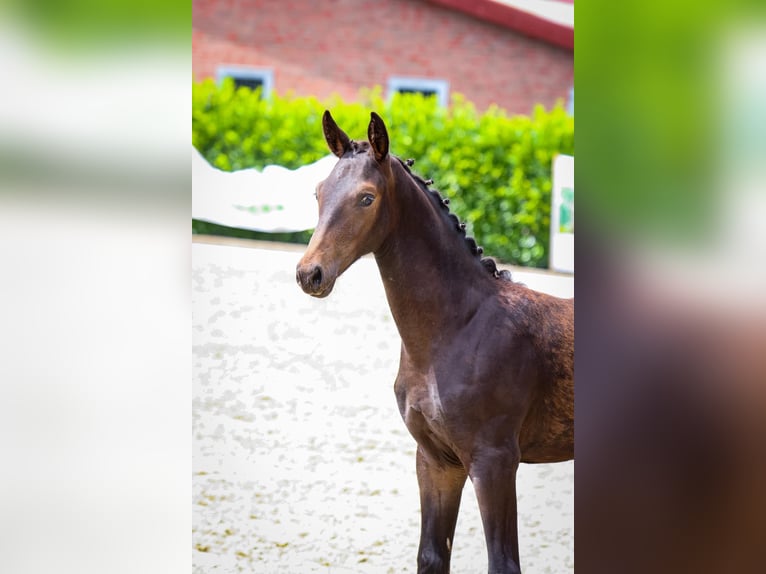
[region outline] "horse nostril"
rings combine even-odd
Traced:
[[[315,290],[321,286],[322,280],[322,272],[321,267],[317,266],[313,271],[310,277],[310,281],[312,286]]]

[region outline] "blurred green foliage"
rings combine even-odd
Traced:
[[[588,123],[578,142],[578,180],[584,181],[589,193],[581,195],[590,226],[630,242],[695,246],[710,240],[719,222],[720,205],[728,201],[728,184],[721,176],[723,134],[730,129],[732,118],[727,115],[726,102],[731,90],[731,50],[754,33],[763,39],[766,3],[749,0],[660,2],[656,1],[600,2],[579,5],[576,70],[578,118]],[[743,68],[743,75],[758,75],[757,67]]]
[[[54,45],[57,49],[66,48],[112,48],[130,43],[137,49],[136,42],[149,40],[176,43],[189,41],[191,24],[191,5],[184,0],[165,0],[161,3],[150,0],[110,0],[106,2],[98,0],[6,0],[4,7],[11,15],[35,30],[37,39]]]
[[[468,230],[484,248],[486,253],[508,263],[545,268],[548,262],[552,159],[559,153],[574,155],[574,120],[559,106],[549,111],[537,106],[531,117],[521,116],[508,117],[503,110],[493,107],[481,114],[461,96],[455,95],[449,108],[439,107],[435,99],[416,94],[397,94],[389,101],[383,99],[380,88],[363,91],[358,103],[346,103],[338,99],[322,102],[312,97],[273,96],[267,100],[247,88],[237,89],[231,81],[218,85],[210,79],[192,85],[192,143],[211,163],[222,170],[235,170],[277,164],[293,169],[324,157],[328,152],[322,133],[321,113],[330,108],[337,123],[353,138],[366,138],[370,110],[376,110],[386,121],[391,141],[391,152],[401,157],[417,159],[414,170],[426,178],[434,179],[434,187],[450,198],[452,210],[468,224]]]
[[[198,220],[192,220],[192,232],[196,234],[211,235],[265,241],[274,241],[278,242],[307,244],[311,237],[313,231],[309,230],[296,232],[279,232],[275,233],[267,232],[263,232],[226,226],[206,221]]]

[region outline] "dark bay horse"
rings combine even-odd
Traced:
[[[387,128],[379,116],[372,112],[367,141],[352,141],[325,111],[323,118],[324,135],[330,150],[340,159],[328,177],[317,186],[319,222],[295,275],[304,292],[319,298],[330,294],[338,277],[363,254],[374,253],[390,307],[402,341],[399,369],[394,388],[402,418],[418,445],[416,464],[421,503],[421,534],[417,560],[418,572],[449,572],[451,550],[462,490],[467,477],[471,479],[477,495],[488,551],[490,573],[520,573],[518,541],[515,476],[519,463],[548,463],[573,459],[574,423],[573,363],[574,357],[573,299],[565,300],[534,291],[512,281],[508,273],[499,271],[493,259],[481,257],[482,252],[438,192],[409,170],[410,163],[390,154]]]

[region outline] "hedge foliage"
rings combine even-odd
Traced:
[[[224,170],[236,170],[273,164],[294,168],[315,161],[328,154],[321,127],[321,113],[329,108],[337,122],[352,138],[366,138],[370,110],[377,111],[387,123],[393,154],[416,159],[414,170],[425,178],[434,178],[434,187],[451,199],[451,209],[467,223],[469,234],[474,235],[488,254],[508,263],[539,267],[547,267],[550,217],[551,163],[556,153],[574,155],[574,120],[559,106],[547,111],[538,105],[531,116],[508,117],[500,108],[493,107],[481,114],[460,95],[454,95],[450,108],[439,107],[434,99],[416,94],[397,94],[389,101],[383,99],[380,88],[362,92],[359,103],[347,103],[338,99],[322,102],[312,97],[273,96],[267,100],[247,88],[236,89],[230,80],[219,86],[211,80],[193,84],[193,145],[214,165]]]

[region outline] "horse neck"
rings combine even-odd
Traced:
[[[456,230],[435,203],[398,164],[394,170],[395,183],[392,190],[395,197],[391,231],[383,245],[375,254],[391,311],[408,355],[415,361],[427,363],[435,344],[452,335],[472,317],[482,300],[493,288],[491,275],[486,272],[476,256],[471,254],[463,236]]]

